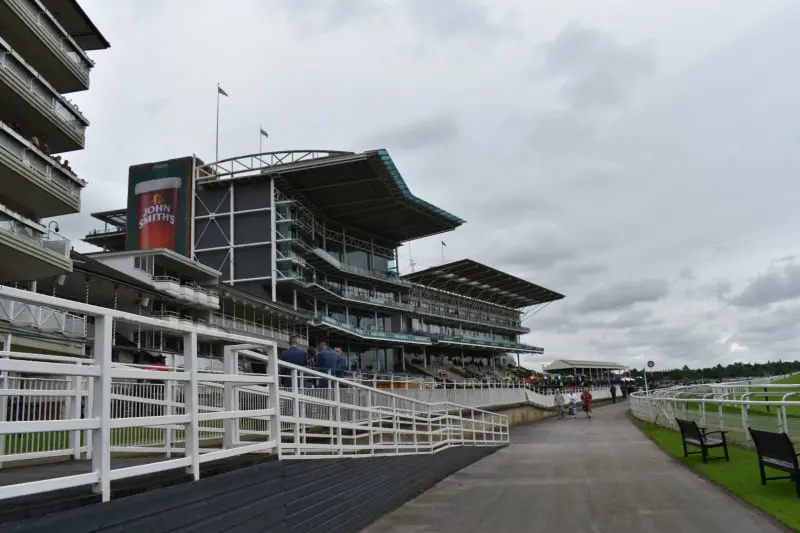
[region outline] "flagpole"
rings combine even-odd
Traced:
[[[218,88],[216,98],[216,124],[215,147],[215,162],[219,160],[219,124],[220,102],[220,85],[218,82]]]
[[[446,262],[445,261],[445,245],[443,241],[441,244],[441,255],[442,263]]]
[[[262,152],[263,132],[262,134],[263,129],[262,125],[259,125],[259,154],[263,153]]]

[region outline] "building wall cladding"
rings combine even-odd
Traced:
[[[57,531],[61,533],[114,532],[128,531],[206,533],[247,533],[251,532],[302,533],[322,532],[331,533],[355,532],[453,473],[494,452],[496,448],[456,447],[434,454],[371,458],[273,461],[207,478],[191,483],[185,483],[132,496],[5,525],[3,530],[24,533]]]

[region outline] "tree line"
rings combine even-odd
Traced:
[[[758,363],[746,363],[738,362],[724,366],[718,363],[716,366],[696,369],[691,369],[686,365],[681,369],[658,370],[648,370],[648,377],[657,380],[669,380],[673,381],[692,380],[710,380],[736,378],[759,377],[770,375],[779,375],[800,372],[800,361],[779,361],[774,362]],[[643,369],[635,369],[628,372],[633,377],[641,377]]]

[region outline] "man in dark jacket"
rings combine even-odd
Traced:
[[[335,375],[338,362],[338,356],[335,351],[329,347],[325,341],[319,343],[316,359],[316,364],[317,370],[331,375]],[[322,388],[328,387],[328,380],[321,379],[319,382]]]
[[[298,341],[296,336],[292,336],[289,340],[290,347],[282,352],[279,357],[280,360],[289,363],[300,366],[305,367],[307,362],[307,352],[298,346]],[[280,379],[281,387],[291,387],[291,371],[288,369],[279,369],[279,374],[283,375]],[[298,386],[303,387],[302,382]]]
[[[345,374],[348,369],[347,360],[344,356],[341,348],[337,346],[334,350],[338,356],[335,375],[340,378],[344,378]]]

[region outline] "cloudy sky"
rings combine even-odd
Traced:
[[[795,68],[800,7],[790,0],[559,0],[228,0],[81,0],[113,47],[97,54],[90,92],[72,97],[91,120],[86,151],[70,157],[74,167],[90,184],[84,195],[84,213],[123,206],[128,165],[193,154],[213,160],[216,82],[231,95],[222,102],[220,157],[257,151],[259,124],[272,134],[264,149],[325,148],[354,151],[387,147],[413,191],[470,222],[445,238],[447,260],[472,257],[568,295],[530,318],[527,341],[546,348],[538,363],[558,358],[597,358],[638,366],[652,358],[659,368],[718,364],[737,360],[796,359],[800,337],[800,241],[797,237],[800,154],[793,145],[800,136],[800,75]],[[410,254],[419,269],[442,261],[439,237],[411,244]],[[94,225],[86,214],[62,219],[62,231],[77,239]],[[401,267],[409,269],[409,247],[404,247]]]

